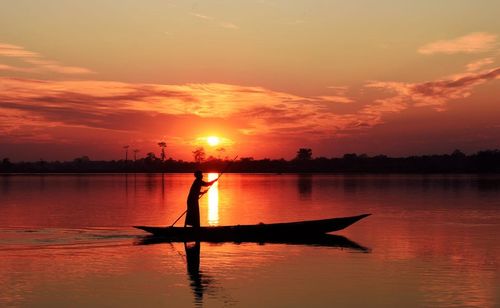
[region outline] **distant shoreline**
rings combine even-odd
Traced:
[[[321,157],[315,158],[286,160],[282,159],[268,159],[256,160],[250,157],[243,157],[236,161],[217,159],[195,162],[189,162],[171,159],[163,160],[156,158],[143,158],[133,161],[129,160],[93,161],[86,156],[65,162],[55,161],[19,162],[13,163],[8,159],[3,159],[0,164],[0,174],[4,175],[11,174],[121,174],[148,173],[189,173],[199,170],[206,172],[250,173],[281,174],[420,174],[500,174],[500,150],[490,150],[480,151],[471,155],[466,155],[457,150],[451,154],[415,156],[393,158],[384,155],[380,155],[371,157],[364,154],[346,154],[341,158],[329,158]]]
[[[487,176],[495,177],[500,176],[500,172],[480,172],[458,173],[454,172],[442,173],[416,173],[418,172],[410,173],[380,173],[358,172],[288,172],[284,173],[262,172],[225,172],[225,174],[254,175],[274,175],[278,176],[283,175],[291,175],[308,176],[319,175],[342,176],[382,176],[380,177],[389,176],[455,176],[457,177],[462,176],[466,177],[473,176],[489,177]],[[177,175],[192,174],[192,172],[50,172],[52,173],[44,172],[24,172],[10,173],[0,172],[0,177],[25,176],[88,176],[125,175]],[[216,173],[219,171],[207,171],[204,173]]]

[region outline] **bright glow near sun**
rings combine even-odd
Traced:
[[[216,136],[211,136],[207,137],[207,143],[211,146],[217,146],[220,142],[220,138]]]

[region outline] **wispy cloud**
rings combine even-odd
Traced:
[[[485,72],[475,73],[461,74],[456,78],[438,80],[420,83],[386,82],[371,82],[366,85],[370,88],[386,89],[396,94],[389,98],[377,100],[375,105],[371,106],[370,109],[381,107],[382,109],[392,109],[396,111],[405,109],[411,105],[418,106],[431,106],[441,111],[446,109],[446,105],[449,101],[457,99],[465,98],[471,95],[473,88],[490,80],[497,79],[500,77],[500,68],[496,68]]]
[[[64,74],[85,74],[94,73],[90,70],[82,67],[62,65],[58,62],[44,59],[44,57],[38,53],[27,50],[20,46],[0,43],[0,56],[6,57],[17,58],[30,65],[30,67],[16,67],[0,63],[0,70],[16,72],[26,72],[49,71]]]
[[[475,32],[454,39],[446,40],[441,40],[427,44],[419,48],[418,52],[425,55],[440,54],[474,53],[479,53],[489,51],[495,48],[497,35],[484,32]]]
[[[0,56],[12,57],[19,58],[37,58],[41,56],[37,53],[26,50],[22,47],[16,45],[0,43]]]
[[[214,18],[201,14],[192,12],[189,14],[191,15],[198,18],[205,20],[214,20]]]
[[[137,84],[103,81],[48,81],[13,78],[0,78],[0,109],[5,110],[1,131],[5,134],[26,121],[19,118],[19,113],[29,120],[30,126],[38,125],[42,128],[46,123],[55,123],[59,126],[132,131],[138,130],[137,122],[153,121],[144,119],[151,117],[164,123],[166,117],[175,118],[178,125],[188,127],[197,119],[223,119],[226,124],[241,132],[260,135],[270,133],[277,135],[302,136],[308,132],[316,131],[318,137],[325,135],[333,130],[332,122],[344,127],[345,119],[339,118],[328,109],[332,101],[344,103],[351,99],[339,96],[333,97],[305,97],[283,92],[274,91],[264,88],[212,83],[208,84],[165,85],[157,84]]]
[[[494,63],[494,61],[492,57],[487,57],[489,58],[485,58],[477,60],[466,65],[466,68],[468,72],[472,72],[477,71],[484,67]]]
[[[291,21],[285,22],[285,24],[290,25],[298,25],[306,23],[306,21],[302,19],[296,19]]]
[[[319,140],[337,135],[348,134],[383,123],[386,115],[401,112],[409,108],[421,106],[430,106],[437,110],[445,110],[449,102],[453,100],[468,97],[477,86],[491,80],[500,78],[500,67],[482,72],[470,72],[438,80],[416,83],[374,81],[367,83],[366,88],[385,90],[377,96],[386,96],[386,91],[390,93],[389,97],[377,98],[363,105],[349,104],[350,111],[339,113],[332,110],[332,102],[341,104],[354,103],[355,99],[345,95],[346,87],[334,88],[336,95],[303,96],[256,87],[214,83],[175,85],[96,81],[63,81],[10,78],[0,78],[0,110],[1,118],[0,133],[6,138],[33,138],[34,131],[46,140],[51,134],[49,127],[74,127],[112,131],[134,132],[147,136],[152,131],[168,123],[177,129],[169,134],[169,139],[182,137],[176,131],[184,132],[193,127],[192,123],[221,122],[232,130],[242,134],[278,138],[303,138]]]
[[[203,20],[212,22],[220,27],[228,29],[238,30],[240,27],[233,23],[226,21],[218,20],[213,17],[197,13],[193,12],[189,13],[189,14],[195,17]]]
[[[316,96],[318,99],[329,102],[334,102],[339,103],[346,104],[354,102],[354,100],[350,98],[345,96],[335,95],[325,95],[321,96]]]
[[[21,67],[17,67],[9,65],[4,64],[0,64],[0,71],[18,72],[33,72],[33,69]]]
[[[0,133],[3,139],[13,143],[25,140],[32,142],[57,142],[61,140],[76,140],[98,129],[99,135],[93,133],[98,139],[101,134],[135,134],[144,140],[154,131],[164,131],[169,140],[181,140],[193,135],[193,128],[220,125],[229,131],[236,132],[255,141],[263,137],[278,143],[295,138],[305,140],[324,140],[333,136],[350,135],[383,123],[387,115],[397,113],[416,106],[430,106],[438,110],[445,110],[449,101],[470,96],[475,86],[500,77],[500,68],[480,71],[485,65],[492,64],[489,57],[470,64],[467,72],[437,80],[418,83],[410,83],[395,81],[371,81],[365,87],[378,90],[371,101],[362,103],[356,101],[356,96],[344,86],[329,86],[324,94],[308,96],[276,91],[262,87],[216,83],[166,84],[134,83],[91,80],[66,81],[0,77]],[[47,70],[64,74],[80,74],[88,72],[84,68],[61,65],[57,62],[45,59],[36,53],[15,45],[1,44],[0,55],[19,59],[32,66],[22,68],[0,63],[0,71],[6,72]],[[201,19],[213,21],[210,17],[202,15]],[[72,133],[77,128],[78,134]]]
[[[219,22],[219,25],[224,28],[231,29],[238,29],[240,28],[236,25],[232,23],[228,22]]]

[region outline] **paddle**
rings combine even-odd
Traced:
[[[238,157],[238,155],[236,155],[234,159],[228,163],[221,173],[219,175],[215,181],[201,194],[200,193],[199,199],[201,199],[209,190],[220,178],[227,170],[231,163],[233,163]],[[173,227],[187,212],[187,208],[174,222],[170,227]]]

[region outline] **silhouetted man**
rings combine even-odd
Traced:
[[[199,201],[200,196],[204,194],[207,190],[202,193],[200,188],[210,186],[218,180],[216,179],[209,182],[203,182],[203,173],[199,170],[194,173],[195,179],[191,187],[187,200],[187,210],[185,222],[185,226],[200,227]]]

